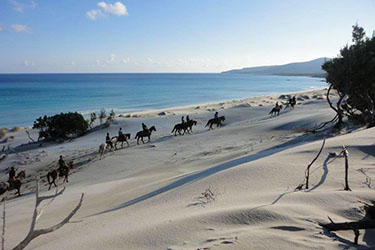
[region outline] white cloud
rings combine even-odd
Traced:
[[[19,32],[23,32],[32,33],[31,29],[25,25],[17,24],[12,24],[11,27],[14,31]]]
[[[110,56],[106,61],[107,64],[111,63],[115,60],[116,56],[115,54],[111,54]]]
[[[37,6],[36,2],[32,0],[30,4],[23,4],[15,0],[8,0],[11,5],[13,5],[14,9],[17,11],[22,13],[25,7],[26,8],[35,8]]]
[[[126,64],[130,62],[130,58],[125,58],[121,60],[121,63]]]
[[[124,15],[128,15],[127,9],[125,5],[124,6],[121,2],[117,2],[114,4],[108,4],[104,2],[99,2],[98,5],[99,7],[103,8],[104,11],[108,13],[117,15],[119,16]]]
[[[95,20],[98,18],[96,17],[103,16],[102,12],[100,11],[102,10],[91,10],[86,13],[87,17],[91,19],[91,20]]]
[[[24,65],[28,67],[29,66],[35,66],[35,63],[26,59],[24,61]]]
[[[100,2],[99,1],[98,6],[103,9],[93,9],[89,11],[88,10],[86,14],[89,19],[94,20],[95,20],[99,17],[104,16],[103,12],[120,16],[124,15],[124,16],[128,15],[127,9],[125,5],[120,2],[117,2],[113,4],[110,4],[103,1],[104,2]]]

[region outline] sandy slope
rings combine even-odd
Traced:
[[[78,200],[81,192],[86,194],[83,206],[71,223],[56,232],[41,237],[32,242],[27,249],[340,249],[352,247],[353,232],[339,232],[336,236],[325,234],[317,222],[327,221],[327,214],[335,221],[357,220],[361,215],[359,200],[366,201],[374,199],[372,187],[367,185],[365,176],[357,169],[374,167],[374,129],[358,130],[348,134],[338,135],[327,134],[326,146],[321,156],[315,164],[311,179],[312,187],[309,191],[293,191],[303,179],[306,166],[313,158],[320,147],[323,134],[303,135],[300,131],[315,124],[330,119],[333,115],[324,100],[317,100],[311,91],[309,99],[304,101],[293,110],[272,118],[267,116],[270,107],[257,105],[234,107],[252,101],[248,100],[235,103],[215,104],[199,112],[193,107],[165,111],[190,115],[199,122],[192,135],[172,137],[169,131],[181,118],[173,115],[159,116],[155,111],[145,114],[138,114],[141,118],[118,118],[118,124],[113,124],[108,131],[114,135],[120,126],[134,135],[143,121],[150,125],[155,125],[158,131],[153,135],[151,143],[137,146],[133,140],[131,147],[118,150],[113,154],[108,153],[101,161],[96,155],[97,147],[103,140],[106,130],[99,130],[65,144],[52,144],[26,151],[20,156],[10,155],[1,168],[8,166],[14,161],[28,161],[22,168],[33,174],[37,171],[44,175],[47,166],[54,167],[56,157],[61,153],[75,161],[77,167],[71,176],[66,193],[49,206],[39,223],[40,227],[51,225],[65,216]],[[13,246],[26,234],[34,200],[29,183],[22,198],[15,198],[7,204],[7,246]],[[343,192],[344,174],[343,158],[327,159],[328,152],[338,152],[343,144],[349,146],[350,158],[350,181],[352,192]],[[224,127],[210,131],[203,127],[212,114],[207,109],[216,109],[227,118]],[[375,239],[372,230],[366,230],[360,238],[361,246],[375,246]],[[209,187],[214,191],[218,199],[206,204],[200,194]],[[256,101],[262,103],[272,102],[278,97],[261,97]],[[374,177],[375,171],[369,169],[366,174]],[[20,144],[24,139],[16,138]]]

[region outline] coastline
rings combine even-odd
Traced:
[[[296,96],[296,98],[300,97],[301,99],[297,101],[297,105],[316,99],[324,98],[326,88],[317,88],[312,90],[306,90],[293,92],[281,93],[272,95],[260,96],[229,100],[225,100],[213,102],[204,103],[173,107],[172,108],[156,109],[142,111],[128,112],[116,114],[117,117],[134,118],[148,118],[161,116],[178,115],[199,114],[205,112],[217,111],[225,109],[232,108],[239,106],[245,107],[264,106],[271,106],[275,104],[275,102],[284,102],[288,99],[284,99],[278,98],[283,95],[286,96]],[[301,97],[303,96],[309,96],[309,99]],[[313,96],[317,96],[314,99]]]
[[[293,92],[280,93],[271,95],[259,96],[228,100],[224,100],[212,102],[203,103],[172,107],[168,108],[152,109],[141,111],[118,113],[117,112],[116,117],[129,118],[149,118],[163,116],[177,115],[200,114],[204,112],[211,112],[231,108],[238,106],[248,107],[261,106],[270,106],[274,105],[276,101],[283,102],[287,101],[279,98],[280,95],[289,96],[287,95],[299,97],[308,95],[312,97],[312,96],[316,95],[316,98],[312,98],[308,99],[303,98],[297,102],[297,105],[305,103],[307,101],[320,98],[324,98],[325,94],[325,88],[317,88],[310,90],[305,90]],[[21,131],[22,130],[32,129],[32,125],[26,126],[21,126],[14,124],[13,126],[6,128],[9,134],[12,128],[16,127],[20,127]],[[88,118],[88,114],[85,112],[81,113],[81,114],[85,113],[84,117]]]

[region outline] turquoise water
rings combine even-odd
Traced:
[[[15,125],[24,126],[32,125],[34,120],[39,116],[56,114],[60,112],[77,111],[85,115],[93,111],[98,111],[102,108],[109,110],[113,108],[116,113],[156,109],[218,101],[296,91],[306,90],[314,88],[325,87],[326,85],[320,78],[276,76],[234,75],[230,74],[0,74],[0,127],[11,127]]]

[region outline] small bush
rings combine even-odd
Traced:
[[[18,126],[14,126],[10,131],[12,132],[16,132],[21,130],[22,129]]]
[[[0,131],[0,138],[3,138],[6,134],[8,130],[5,128],[1,128]]]
[[[88,122],[84,119],[82,115],[76,112],[74,113],[71,112],[67,113],[61,113],[50,117],[44,116],[43,118],[39,117],[34,123],[33,129],[39,129],[39,138],[44,138],[48,140],[55,140],[64,139],[68,137],[84,135],[83,134],[87,131],[88,127]]]
[[[105,119],[107,117],[105,109],[101,109],[99,113],[99,117],[98,117],[100,121],[100,125],[102,125],[103,119]]]

